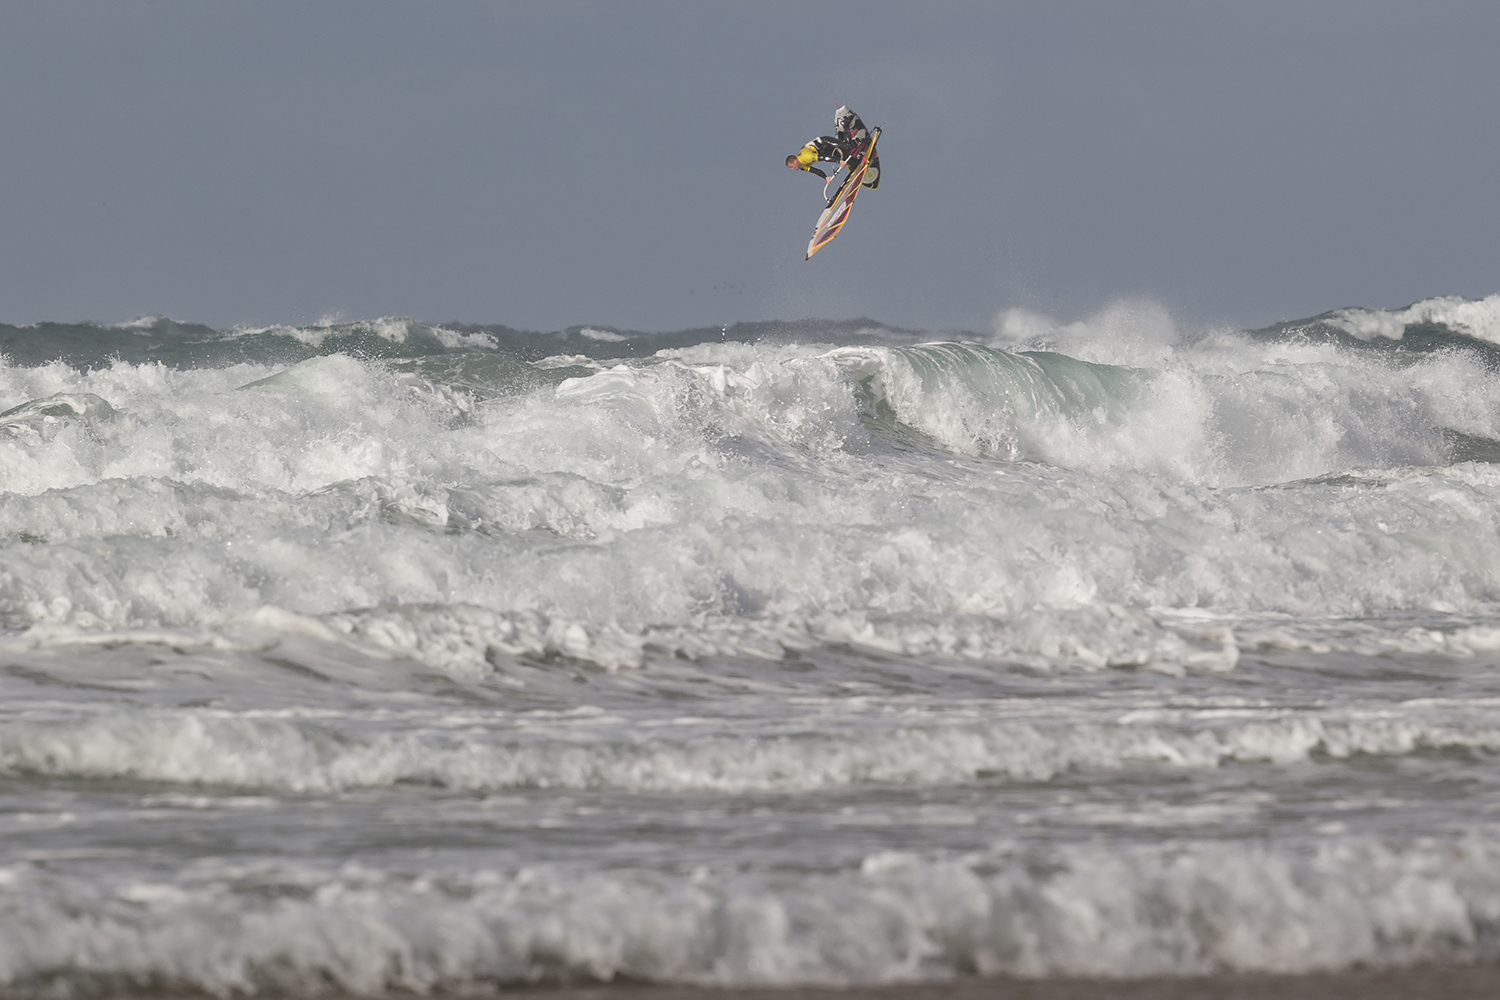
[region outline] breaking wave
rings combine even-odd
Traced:
[[[356,994],[467,989],[486,984],[631,979],[724,986],[818,984],[846,986],[950,979],[961,975],[1070,976],[1202,975],[1228,971],[1289,972],[1494,959],[1500,942],[1496,844],[1488,840],[1394,849],[1368,839],[1332,837],[1282,850],[1203,842],[1103,849],[1093,846],[995,850],[961,858],[927,858],[903,852],[871,853],[855,871],[790,878],[708,869],[677,875],[532,867],[517,872],[436,870],[399,878],[353,865],[343,868],[206,866],[172,880],[145,878],[100,883],[61,878],[29,865],[1,869],[0,911],[10,932],[0,944],[0,980],[9,990],[110,994],[125,989],[195,990],[217,995],[338,991]]]
[[[1429,300],[1398,311],[1344,309],[1259,330],[1182,330],[1154,304],[1123,301],[1077,324],[1012,310],[988,332],[898,330],[871,321],[767,323],[653,335],[592,324],[549,333],[396,319],[218,331],[151,316],[122,325],[0,327],[0,783],[14,807],[0,812],[0,994],[422,992],[625,978],[722,986],[903,983],[971,976],[1124,976],[1286,972],[1496,960],[1500,907],[1490,774],[1500,746],[1500,382],[1495,298]]]

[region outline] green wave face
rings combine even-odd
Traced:
[[[1085,362],[1050,352],[1011,353],[971,343],[938,343],[906,347],[841,349],[832,355],[855,379],[859,400],[874,431],[899,440],[925,443],[961,454],[1006,460],[1045,460],[1056,455],[1060,441],[1075,441],[1120,430],[1130,418],[1150,376],[1131,368]]]

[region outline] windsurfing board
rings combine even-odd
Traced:
[[[808,259],[835,238],[847,220],[850,211],[859,191],[881,130],[878,126],[873,130],[857,167],[848,174],[831,201],[819,218],[812,238],[809,243],[805,259]]]

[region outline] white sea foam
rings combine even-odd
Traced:
[[[585,327],[579,330],[580,334],[587,339],[600,342],[623,342],[626,338],[622,335],[612,331]]]
[[[357,343],[361,354],[213,369],[154,364],[0,366],[0,881],[0,994],[415,992],[621,976],[719,985],[906,982],[980,974],[1123,976],[1485,960],[1500,954],[1491,765],[1500,748],[1500,470],[1500,391],[1479,353],[1184,330],[1150,303],[1122,303],[1078,324],[1010,313],[992,344],[710,343],[628,361],[562,356],[536,365],[492,351],[496,339],[394,321],[299,328],[282,350]],[[1424,312],[1482,328],[1484,302]]]
[[[107,325],[106,328],[113,329],[148,331],[167,320],[167,317],[157,314],[141,315],[133,320]]]
[[[1481,612],[1500,590],[1500,550],[1492,497],[1500,482],[1490,465],[1430,466],[1445,445],[1431,425],[1500,437],[1498,392],[1463,358],[1440,356],[1395,371],[1374,360],[1287,359],[1251,344],[1145,373],[965,346],[838,349],[829,354],[722,344],[565,381],[554,390],[481,402],[420,392],[379,365],[328,355],[289,368],[188,371],[119,363],[84,375],[62,366],[0,370],[0,401],[21,406],[0,442],[8,476],[0,511],[8,535],[35,541],[8,549],[0,582],[0,614],[11,627],[223,629],[268,603],[320,618],[394,607],[475,608],[495,622],[540,622],[514,647],[507,625],[458,624],[466,613],[396,611],[396,618],[428,617],[406,649],[463,672],[494,648],[543,656],[564,652],[614,668],[639,663],[643,645],[757,655],[769,633],[893,652],[1092,667],[1133,662],[1176,670],[1233,666],[1235,638],[1198,639],[1162,625],[1147,609],[1204,606],[1225,615],[1279,612],[1319,618],[1394,608]],[[870,406],[943,447],[929,458],[889,461],[864,411]],[[1281,483],[1301,477],[1314,481],[1265,489],[1215,489],[1215,482]],[[1315,480],[1330,473],[1362,474],[1369,489]],[[1083,473],[1066,479],[1026,458]],[[1404,470],[1357,472],[1405,461]]]
[[[8,868],[0,908],[9,932],[0,941],[0,984],[25,991],[63,984],[200,990],[215,994],[336,990],[362,995],[584,977],[604,982],[619,977],[716,986],[899,983],[974,974],[1108,976],[1205,974],[1224,971],[1291,972],[1493,958],[1500,895],[1494,842],[1479,838],[1395,847],[1355,837],[1280,849],[1186,841],[1161,847],[1000,849],[957,859],[880,851],[855,871],[788,879],[703,869],[690,875],[662,872],[593,872],[543,865],[512,871],[428,871],[414,879],[355,864],[336,871],[285,866],[198,866],[177,876],[83,882],[25,864]]]
[[[480,738],[469,725],[452,732],[388,733],[369,740],[343,735],[312,719],[247,716],[203,710],[122,714],[71,722],[0,721],[0,774],[103,780],[123,779],[308,793],[416,782],[481,792],[521,788],[722,793],[773,792],[799,794],[870,785],[932,787],[1003,778],[1041,783],[1073,771],[1133,768],[1204,769],[1232,762],[1304,763],[1313,757],[1394,756],[1445,749],[1500,751],[1500,725],[1453,712],[1451,706],[1410,706],[1399,718],[1387,713],[1317,715],[1243,710],[1154,710],[1131,713],[1118,723],[950,722],[926,726],[839,728],[772,736],[700,734],[678,743],[655,731],[648,740],[621,730],[610,718],[549,730],[530,723],[511,730],[493,726]]]
[[[466,333],[458,331],[453,331],[440,327],[434,327],[429,330],[434,338],[445,347],[452,349],[475,349],[484,350],[493,349],[497,347],[494,337],[489,334],[481,332],[473,333]]]
[[[414,329],[430,330],[438,340],[448,346],[474,346],[484,348],[493,347],[493,339],[485,334],[466,335],[437,328],[428,328],[406,317],[384,317],[375,320],[348,322],[337,314],[320,317],[317,323],[303,326],[279,324],[267,326],[242,326],[234,328],[233,335],[240,337],[261,334],[270,334],[288,337],[313,348],[321,348],[330,337],[354,334],[371,335],[394,344],[401,344],[407,341]]]
[[[1385,310],[1352,308],[1336,310],[1329,317],[1329,322],[1352,336],[1366,341],[1376,337],[1392,340],[1401,340],[1408,325],[1423,323],[1441,324],[1481,340],[1500,344],[1500,295],[1492,295],[1480,300],[1470,300],[1453,296],[1423,300],[1400,310]]]

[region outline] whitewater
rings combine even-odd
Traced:
[[[1255,330],[1182,328],[1151,302],[1122,302],[1077,324],[1010,310],[987,333],[900,330],[872,321],[750,323],[661,335],[581,326],[551,333],[401,319],[221,330],[151,316],[131,323],[0,327],[0,996],[371,994],[634,982],[719,988],[1201,976],[1469,966],[1500,956],[1500,299],[1431,299],[1400,310],[1348,308]]]

